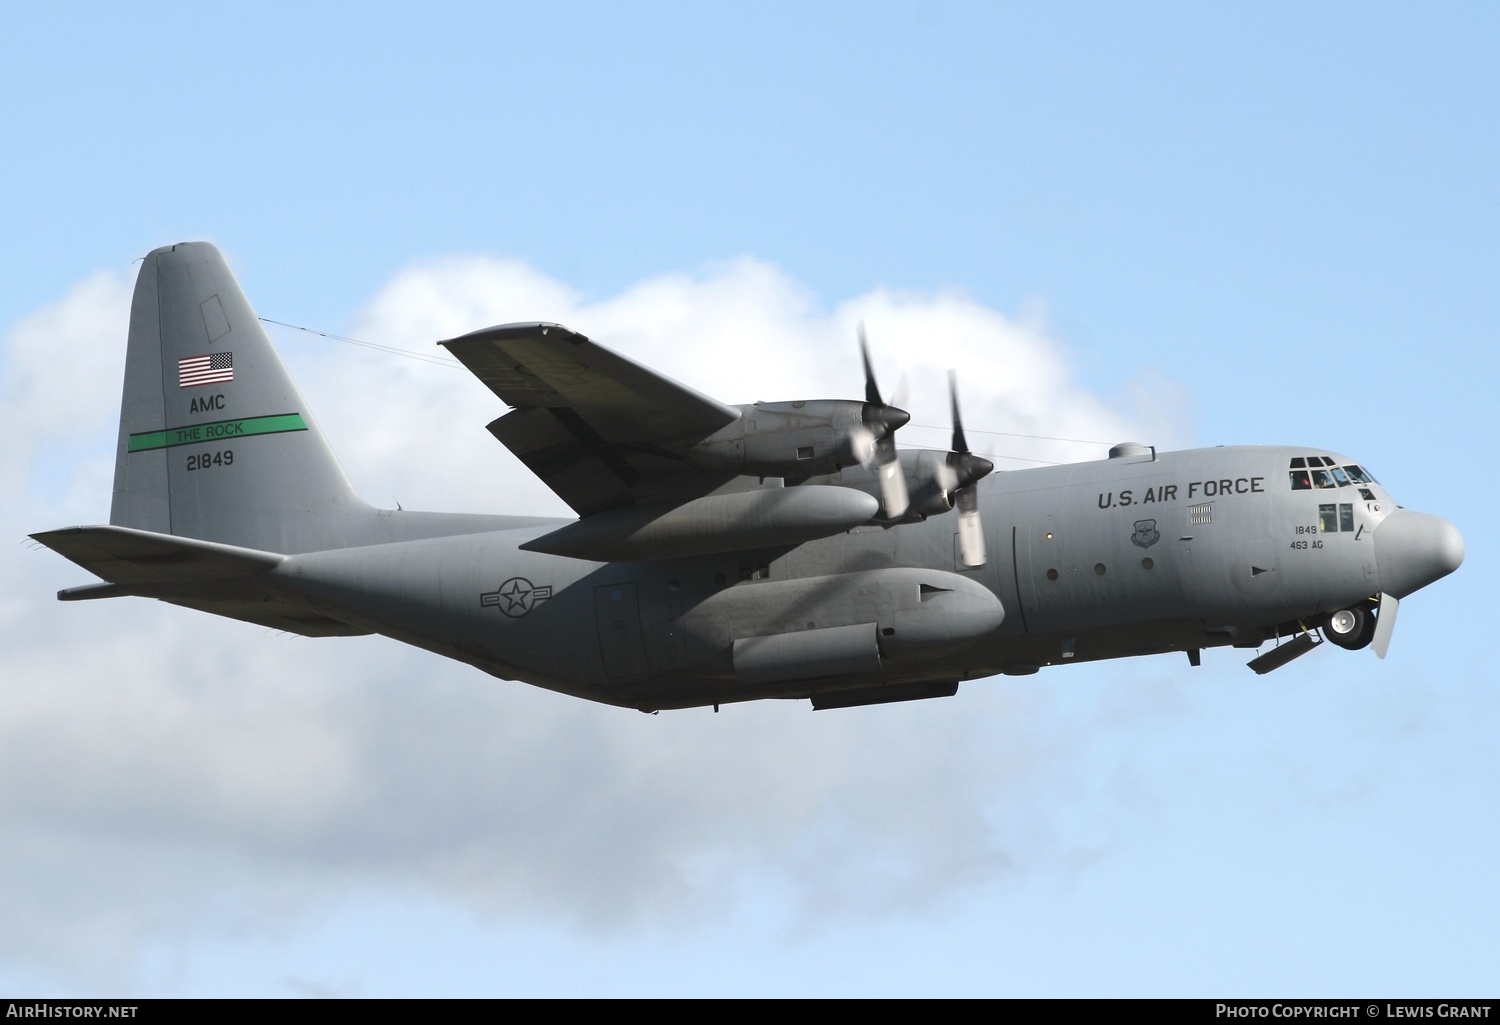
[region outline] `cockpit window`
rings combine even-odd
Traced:
[[[1289,464],[1289,477],[1292,490],[1329,489],[1377,483],[1373,477],[1362,467],[1356,464],[1337,465],[1330,456],[1310,455],[1291,458]]]

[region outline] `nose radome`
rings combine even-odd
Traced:
[[[1464,560],[1465,548],[1462,536],[1453,524],[1437,516],[1401,509],[1390,514],[1377,528],[1374,534],[1375,553],[1383,590],[1399,599],[1455,571]]]

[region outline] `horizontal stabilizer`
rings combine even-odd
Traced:
[[[307,636],[340,636],[364,634],[371,631],[333,618],[298,597],[275,590],[264,577],[284,560],[283,555],[117,526],[83,526],[32,534],[33,538],[107,581],[67,588],[58,593],[59,600],[72,601],[124,596],[148,597],[221,616]]]
[[[243,577],[271,569],[280,564],[284,556],[211,542],[173,536],[119,526],[81,526],[32,534],[34,539],[109,582],[126,587]]]
[[[74,601],[89,600],[136,595],[136,591],[125,585],[106,582],[93,583],[61,589],[57,594],[58,601]]]

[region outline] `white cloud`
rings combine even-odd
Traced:
[[[1061,350],[1041,318],[1011,319],[956,291],[922,294],[881,290],[851,299],[830,313],[817,308],[805,290],[772,265],[746,258],[719,264],[697,275],[677,274],[648,279],[615,296],[592,303],[520,262],[481,257],[455,257],[410,268],[397,275],[353,321],[352,334],[361,339],[441,356],[433,342],[491,324],[542,320],[562,323],[692,387],[729,403],[809,397],[863,397],[863,385],[855,334],[859,321],[867,325],[883,390],[889,397],[908,376],[913,423],[900,435],[904,444],[946,447],[949,424],[947,371],[956,368],[972,447],[997,458],[1001,470],[1029,466],[1027,460],[1056,461],[1101,458],[1110,442],[1134,438],[1167,447],[1184,439],[1180,396],[1167,381],[1132,382],[1120,402],[1110,403],[1074,385]],[[467,372],[330,342],[309,351],[306,335],[291,335],[284,343],[307,398],[358,488],[379,505],[397,498],[407,507],[569,515],[568,510],[483,430],[483,425],[506,411],[504,405]],[[1045,440],[1058,437],[1099,441],[1095,446]]]
[[[273,930],[360,889],[432,893],[487,915],[539,914],[598,929],[703,921],[768,888],[788,895],[796,912],[918,910],[1036,859],[1056,845],[1044,806],[1042,725],[1011,692],[972,684],[958,700],[813,715],[804,704],[774,703],[646,717],[498,681],[380,638],[309,641],[136,599],[59,606],[50,593],[86,576],[50,553],[12,545],[0,556],[5,582],[0,615],[0,961],[36,963],[62,973],[127,972],[145,942],[227,929]],[[947,424],[945,370],[959,367],[970,428],[1107,440],[1142,435],[1142,424],[1070,383],[1067,366],[1041,322],[1016,322],[958,293],[872,292],[825,312],[777,268],[751,259],[649,280],[594,303],[518,262],[461,256],[401,272],[355,319],[354,335],[405,348],[505,320],[557,320],[724,401],[861,395],[855,323],[866,322],[887,392],[908,371],[917,423]],[[564,511],[482,428],[504,408],[465,372],[348,347],[283,342],[291,366],[358,488],[377,504],[513,512]],[[105,273],[7,331],[3,415],[21,428],[0,464],[8,500],[0,516],[9,535],[106,518],[129,284]],[[994,448],[1042,459],[1077,457],[1078,450],[996,438]]]

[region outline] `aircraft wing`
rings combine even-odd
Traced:
[[[733,475],[693,467],[674,452],[675,444],[696,442],[739,418],[739,411],[621,356],[560,325],[543,323],[497,325],[440,343],[514,410],[488,425],[488,429],[581,516],[631,504],[683,500],[706,495],[734,479]]]

